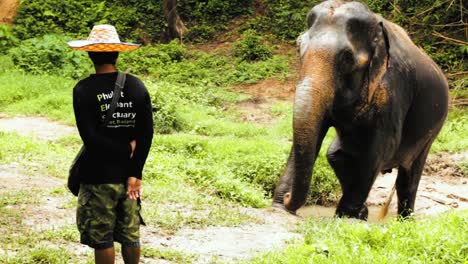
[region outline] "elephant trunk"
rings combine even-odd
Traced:
[[[302,69],[301,73],[302,79],[296,89],[294,106],[293,127],[293,146],[285,170],[275,191],[274,205],[284,206],[285,209],[293,213],[305,203],[310,188],[313,166],[320,149],[322,141],[329,127],[327,120],[327,113],[333,101],[334,93],[333,63],[332,54],[323,51],[321,52],[311,52],[304,57]]]

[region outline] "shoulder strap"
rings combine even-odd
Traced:
[[[107,125],[111,118],[117,107],[117,104],[119,100],[121,95],[121,90],[122,92],[125,83],[126,77],[126,73],[118,72],[117,81],[116,79],[115,87],[113,92],[113,96],[110,107],[106,114],[104,121],[102,124],[103,128]]]

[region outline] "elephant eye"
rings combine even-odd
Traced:
[[[338,56],[338,64],[340,71],[347,72],[351,72],[355,69],[356,65],[356,62],[355,57],[353,53],[350,49],[346,49],[342,51],[341,51]]]
[[[317,16],[316,15],[315,13],[311,11],[311,13],[310,11],[307,17],[307,22],[308,28],[312,27],[312,25],[313,25],[315,21]]]

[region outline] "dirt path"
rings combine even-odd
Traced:
[[[0,23],[3,24],[11,25],[13,21],[13,19],[16,13],[16,10],[19,5],[19,1],[17,0],[0,0]]]
[[[31,136],[37,139],[46,140],[53,140],[69,135],[73,134],[78,132],[75,127],[63,125],[57,122],[53,122],[46,118],[42,117],[17,117],[9,118],[5,116],[0,115],[0,131],[11,132],[15,132],[22,136]]]

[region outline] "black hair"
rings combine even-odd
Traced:
[[[88,52],[88,54],[94,65],[98,65],[109,64],[115,65],[119,54],[118,52]]]

